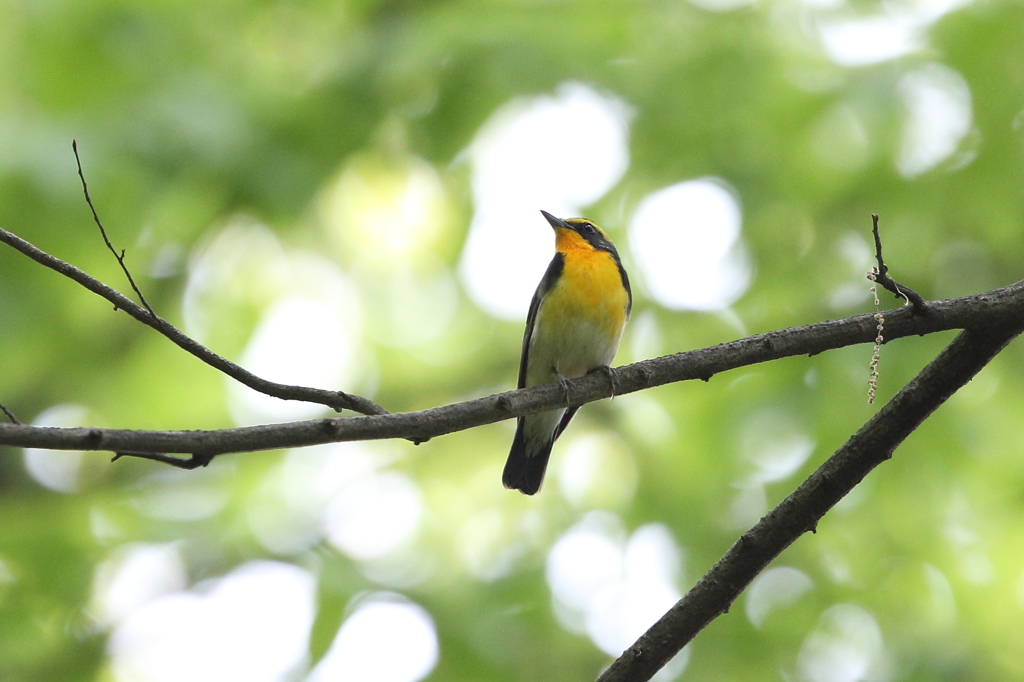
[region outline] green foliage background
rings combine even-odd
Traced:
[[[866,244],[871,212],[880,213],[893,274],[931,299],[973,293],[1017,281],[1024,270],[1024,3],[1006,0],[970,3],[921,28],[921,48],[873,65],[846,68],[831,61],[814,37],[813,22],[833,16],[869,16],[914,7],[908,4],[763,2],[720,13],[677,1],[266,1],[0,0],[0,225],[124,291],[122,277],[92,225],[75,173],[70,140],[78,139],[96,206],[155,309],[179,325],[188,260],[240,214],[270,227],[284,246],[321,251],[348,272],[354,255],[331,245],[316,210],[325,187],[353,160],[422,157],[441,174],[446,220],[430,254],[454,270],[473,209],[463,151],[492,112],[516,96],[546,94],[570,80],[619,96],[631,106],[630,167],[622,181],[586,214],[608,228],[630,263],[624,227],[645,193],[687,179],[714,175],[730,182],[743,202],[743,233],[756,275],[731,316],[662,310],[639,287],[633,316],[651,315],[660,329],[659,354],[701,347],[753,333],[870,311],[870,304],[830,306],[830,292],[861,277],[843,254],[851,234]],[[438,627],[440,658],[431,680],[591,680],[610,659],[588,640],[559,626],[544,575],[545,555],[559,535],[595,508],[616,512],[628,532],[648,523],[665,524],[684,551],[683,591],[723,553],[742,530],[728,515],[748,469],[740,436],[758,415],[784,415],[812,438],[816,450],[796,473],[766,486],[767,504],[777,502],[875,412],[865,399],[869,346],[716,375],[709,383],[668,386],[584,409],[571,431],[617,436],[636,467],[637,489],[629,498],[569,503],[553,481],[532,499],[502,490],[499,475],[512,433],[507,422],[435,440],[417,448],[404,443],[380,445],[422,488],[426,512],[417,545],[437,570],[401,591],[427,609]],[[799,680],[798,653],[828,607],[852,603],[873,615],[884,639],[885,668],[839,679],[1024,679],[1024,354],[1018,341],[910,438],[854,497],[778,560],[807,574],[813,588],[754,627],[740,602],[696,640],[682,680]],[[325,653],[354,596],[384,586],[325,542],[297,556],[276,556],[256,541],[247,518],[262,483],[278,470],[282,452],[228,456],[206,472],[169,476],[155,464],[87,455],[78,492],[45,490],[27,474],[19,450],[0,450],[0,680],[113,680],[105,650],[109,631],[89,616],[96,567],[125,544],[179,542],[191,585],[259,557],[316,567],[319,608],[308,647],[312,665]],[[26,422],[53,404],[80,403],[94,425],[161,429],[229,427],[225,382],[216,373],[67,280],[6,249],[0,251],[0,400]],[[459,291],[453,320],[432,346],[405,349],[363,337],[380,375],[353,387],[393,411],[421,409],[513,387],[522,325],[492,320]],[[905,112],[900,77],[932,61],[961,73],[972,93],[973,126],[949,160],[909,180],[895,170]],[[471,576],[459,555],[459,529],[481,510],[495,510],[507,530],[539,515],[542,531],[501,576],[489,581]],[[880,401],[889,398],[952,337],[945,334],[899,341],[882,349]],[[155,519],[140,500],[170,486],[187,492],[196,480],[228,500],[215,513],[192,520]],[[224,324],[207,340],[215,351],[237,360],[268,301],[225,291]],[[354,279],[369,329],[382,304],[379,275]],[[162,248],[180,254],[168,277],[148,276]],[[837,111],[853,113],[861,138],[836,122]],[[642,358],[628,333],[618,362]],[[655,416],[669,419],[665,438],[649,437]]]

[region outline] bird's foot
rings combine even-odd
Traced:
[[[571,382],[566,377],[559,373],[557,373],[557,380],[563,392],[564,399],[567,409],[570,405],[570,398]]]
[[[611,394],[610,398],[613,399],[618,392],[618,381],[613,369],[607,365],[602,365],[588,370],[588,374],[597,373],[601,373],[607,376],[611,385]]]

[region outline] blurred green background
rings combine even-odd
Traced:
[[[870,212],[879,212],[893,276],[930,298],[971,294],[1019,280],[1024,266],[1024,7],[1014,1],[920,0],[464,1],[0,0],[0,225],[125,292],[128,287],[93,226],[75,171],[70,141],[77,138],[96,207],[155,310],[209,347],[268,378],[359,392],[393,411],[416,410],[510,389],[515,383],[525,309],[553,248],[539,209],[593,218],[615,239],[633,280],[634,310],[616,364],[727,341],[749,334],[869,311]],[[413,445],[382,442],[227,456],[194,473],[106,455],[0,449],[0,680],[27,680],[590,680],[676,599],[749,527],[875,412],[866,395],[869,345],[763,365],[588,405],[556,446],[545,487],[532,499],[502,489],[499,476],[514,430],[510,421]],[[809,535],[799,540],[658,679],[843,681],[1024,680],[1024,352],[1018,341],[949,402]],[[217,428],[319,416],[322,410],[256,398],[80,287],[5,247],[0,250],[0,401],[27,423],[145,428]],[[882,349],[879,401],[887,400],[953,337],[949,333],[898,341]]]

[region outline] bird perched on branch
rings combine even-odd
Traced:
[[[615,383],[608,366],[614,357],[631,308],[632,298],[628,278],[615,247],[602,230],[590,220],[576,218],[564,220],[540,211],[555,231],[556,253],[540,283],[530,305],[522,348],[518,387],[523,388],[559,381],[569,401],[569,380],[597,370],[607,372]],[[579,408],[568,407],[520,417],[511,449],[503,473],[503,486],[531,495],[537,492],[542,482],[553,443],[564,430]]]

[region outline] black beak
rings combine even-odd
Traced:
[[[566,224],[564,220],[560,219],[545,211],[541,210],[542,214],[552,227],[556,229],[571,229],[568,224]]]

